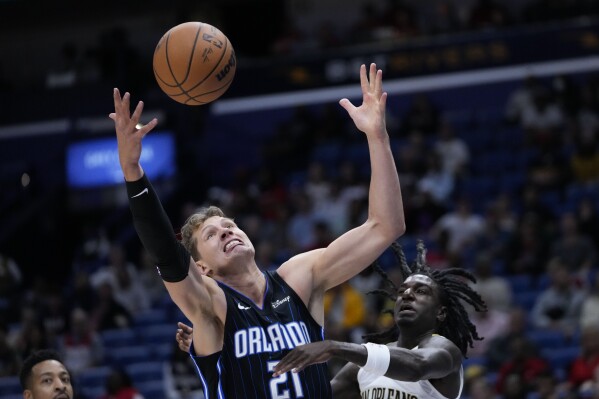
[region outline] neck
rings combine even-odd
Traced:
[[[263,298],[266,287],[266,280],[263,274],[257,266],[246,272],[231,275],[219,276],[218,280],[243,294],[260,306]]]

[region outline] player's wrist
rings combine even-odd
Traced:
[[[137,164],[127,165],[122,165],[121,167],[123,172],[124,178],[126,182],[134,182],[139,180],[144,176],[144,172],[140,164],[138,162]]]

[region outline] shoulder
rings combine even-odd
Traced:
[[[324,252],[325,248],[316,249],[295,255],[281,265],[276,271],[279,276],[289,283],[289,278],[293,279],[295,276],[304,274],[306,268],[310,268]]]
[[[433,334],[420,342],[418,347],[423,349],[428,348],[432,349],[435,348],[445,350],[450,353],[453,358],[457,358],[462,359],[462,354],[460,350],[457,345],[447,338],[441,335]]]

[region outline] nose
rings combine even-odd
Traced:
[[[401,298],[404,299],[410,299],[414,297],[413,292],[411,288],[406,288],[401,295]]]
[[[221,239],[225,239],[227,236],[232,234],[232,231],[228,229],[226,229],[222,232],[221,237]]]

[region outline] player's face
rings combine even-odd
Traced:
[[[253,245],[245,233],[231,219],[218,216],[214,216],[207,219],[202,225],[194,234],[196,241],[198,250],[201,255],[201,262],[209,268],[215,270],[220,267],[230,265],[233,259],[238,259],[242,257],[254,256],[255,252]]]
[[[31,383],[31,389],[24,390],[24,399],[73,399],[73,390],[69,373],[61,363],[55,360],[47,360],[37,364],[32,368]]]
[[[422,323],[425,328],[433,328],[436,326],[439,313],[441,308],[437,284],[429,276],[418,274],[409,276],[399,287],[398,296],[395,306],[395,319],[398,324],[418,322]]]

